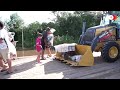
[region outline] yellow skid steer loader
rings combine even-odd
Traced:
[[[120,52],[120,47],[119,49],[120,41],[120,19],[119,14],[120,16],[120,11],[106,11],[105,14],[103,12],[103,17],[102,17],[100,25],[88,28],[89,29],[85,29],[86,24],[87,23],[83,22],[83,26],[82,35],[80,35],[80,39],[78,44],[76,45],[75,46],[75,51],[77,55],[81,55],[80,61],[78,62],[77,62],[70,60],[66,59],[63,57],[61,52],[56,52],[56,59],[61,60],[66,63],[71,65],[72,66],[93,66],[94,64],[94,62],[93,51],[97,52],[101,52],[101,55],[104,61],[105,60],[107,62],[116,62],[114,61],[118,60]]]

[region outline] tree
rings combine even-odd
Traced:
[[[87,28],[90,27],[95,26],[100,24],[100,20],[102,15],[102,11],[76,11],[74,13],[76,16],[80,16],[82,21],[86,21],[87,23]]]
[[[21,18],[20,15],[19,17],[17,13],[15,13],[10,16],[10,20],[8,21],[6,21],[6,22],[8,26],[9,31],[10,30],[15,30],[13,31],[17,30],[21,30],[19,29],[23,28],[24,24],[24,22]]]
[[[46,22],[43,22],[41,25],[42,31],[46,29],[48,27]]]
[[[27,27],[29,31],[33,32],[37,31],[37,30],[42,28],[40,23],[37,21],[35,22],[34,22],[28,25],[28,27]]]
[[[48,27],[55,28],[55,23],[51,22],[50,21],[47,25]]]
[[[37,32],[39,29],[41,33],[41,24],[37,21],[35,22],[34,22],[30,24],[26,27],[24,29],[24,39],[25,43],[24,44],[25,48],[33,48],[33,47],[35,44],[35,40],[37,36]]]

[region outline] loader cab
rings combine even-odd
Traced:
[[[116,34],[117,34],[117,38],[120,39],[120,11],[110,11],[110,13],[108,12],[107,14],[103,15],[103,17],[101,19],[100,26],[109,25],[107,24],[118,27],[115,29],[117,29]],[[116,15],[117,16],[116,20],[110,20],[109,17],[111,15]],[[111,23],[110,24],[110,22],[111,22]]]
[[[92,42],[92,41],[95,37],[96,29],[103,28],[105,26],[103,26],[97,25],[99,26],[94,26],[87,29],[86,30],[86,31],[83,37],[85,37],[83,39],[84,43],[82,44],[87,45],[91,46]]]
[[[116,24],[117,29],[116,27],[117,30],[116,35],[117,33],[117,38],[120,39],[120,17],[118,17],[117,20],[113,21],[114,24]]]
[[[94,26],[89,28],[85,30],[85,33],[81,35],[82,39],[79,39],[83,42],[79,44],[84,45],[91,45],[92,41],[95,37],[95,33],[99,31],[95,31],[98,30],[100,30],[100,28],[106,28],[104,27],[111,25],[109,26],[113,25],[111,26],[116,26],[117,28],[116,29],[117,39],[120,39],[120,11],[112,11],[108,12],[104,14],[103,15],[101,19],[100,24],[98,26]],[[109,16],[112,15],[117,15],[117,19],[115,20],[111,20],[110,22]]]
[[[102,26],[109,24],[113,23],[117,24],[118,28],[120,28],[120,11],[113,11],[109,12],[111,13],[103,14],[101,19],[100,24]],[[110,20],[110,16],[109,18],[110,15],[116,15],[117,16],[116,20]],[[110,23],[110,22],[111,22],[112,23]],[[118,25],[119,25],[119,26],[118,27]]]

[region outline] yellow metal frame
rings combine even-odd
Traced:
[[[97,36],[98,35],[103,31],[105,31],[111,29],[115,29],[117,27],[113,26],[108,26],[106,27],[97,29],[95,35]],[[98,43],[97,44],[97,45],[95,49],[96,53],[97,52],[102,50],[102,48],[107,41],[104,42]],[[115,36],[116,36],[116,30],[112,30],[112,35]],[[115,42],[119,43],[120,46],[120,40],[119,40]]]
[[[94,64],[94,58],[91,50],[91,46],[83,45],[76,45],[75,48],[76,54],[81,55],[82,55],[82,56],[79,62],[72,61],[70,60],[66,60],[62,57],[62,53],[58,52],[56,52],[56,59],[60,60],[64,62],[66,62],[66,64],[70,64],[72,66],[93,66]]]
[[[111,58],[115,58],[118,54],[118,49],[114,46],[110,48],[109,51],[109,55]]]
[[[102,32],[116,27],[114,26],[107,26],[105,27],[96,29],[95,37],[96,36],[98,35]],[[115,35],[115,31],[117,30],[113,30],[113,34]]]
[[[80,62],[77,63],[79,63],[78,66],[93,66],[94,64],[94,58],[91,50],[91,46],[83,45],[76,45],[76,52],[80,55],[82,55]]]

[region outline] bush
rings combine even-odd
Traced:
[[[66,35],[62,35],[64,36],[55,36],[54,42],[54,46],[55,45],[66,43],[77,43],[78,41],[78,39],[76,39],[72,36]]]

